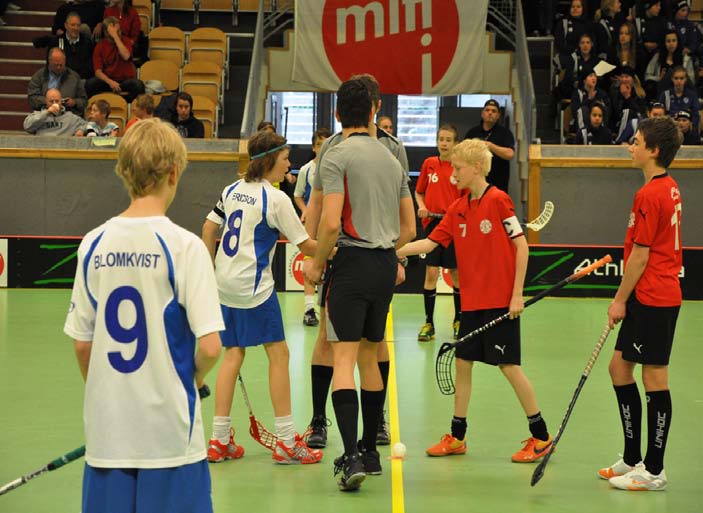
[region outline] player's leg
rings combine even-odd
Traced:
[[[653,475],[660,475],[664,468],[664,458],[672,414],[672,404],[668,381],[668,366],[662,365],[643,365],[642,376],[647,402],[647,423],[648,429],[647,450],[644,462],[646,470]]]
[[[442,436],[439,442],[426,449],[426,455],[436,457],[465,454],[467,450],[466,440],[468,408],[472,390],[472,379],[473,361],[467,360],[457,356],[455,359],[456,375],[455,385],[454,408],[453,416],[451,420],[450,432]]]
[[[439,268],[435,265],[431,265],[430,261],[432,253],[426,257],[425,278],[423,288],[424,308],[426,317],[425,321],[418,334],[418,341],[429,341],[435,339],[434,318],[434,312],[436,300],[436,288],[439,275]]]
[[[359,447],[362,454],[362,459],[366,473],[372,475],[380,475],[382,471],[379,454],[376,449],[379,425],[383,416],[382,412],[385,399],[385,392],[384,385],[378,362],[379,344],[362,339],[359,350],[357,362],[361,384],[360,400],[362,417],[363,432]]]
[[[377,351],[378,365],[383,385],[383,402],[385,405],[390,365],[390,356],[388,348],[388,342],[384,339],[378,345]],[[385,417],[385,410],[382,410],[377,429],[376,440],[376,445],[390,445],[390,437]]]
[[[315,310],[315,285],[310,282],[307,278],[304,278],[304,313],[303,324],[307,326],[316,326],[320,323]]]
[[[449,270],[453,285],[453,298],[454,308],[453,331],[453,336],[455,340],[459,338],[461,311],[461,302],[458,272],[456,268],[450,268]]]
[[[239,373],[245,354],[245,349],[239,345],[236,329],[237,324],[236,319],[238,310],[223,306],[222,311],[226,328],[221,334],[222,343],[225,348],[224,357],[217,375],[215,394],[215,414],[213,420],[213,431],[208,447],[208,462],[220,462],[230,459],[238,459],[244,455],[244,448],[235,443],[230,414],[236,379]]]

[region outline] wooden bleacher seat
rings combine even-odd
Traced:
[[[217,131],[218,109],[216,103],[209,98],[201,96],[193,96],[193,115],[203,123],[205,132],[205,138],[217,138]]]
[[[180,80],[180,69],[175,63],[169,60],[158,59],[148,61],[142,65],[139,71],[139,78],[144,82],[148,80],[159,80],[169,92],[175,92],[179,90]]]
[[[188,62],[192,63],[206,61],[213,62],[223,69],[224,69],[227,76],[229,65],[229,44],[227,36],[222,30],[215,28],[200,28],[193,31],[190,35],[188,41]]]
[[[153,26],[154,13],[152,1],[150,0],[134,0],[133,5],[139,16],[141,27],[141,31],[148,36]]]
[[[160,59],[169,60],[176,64],[179,68],[183,66],[185,55],[185,34],[180,28],[174,27],[156,27],[149,33],[149,59]]]

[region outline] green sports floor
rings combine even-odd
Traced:
[[[496,369],[478,365],[475,370],[473,399],[469,410],[468,455],[434,459],[424,456],[424,450],[450,428],[452,398],[439,394],[434,379],[434,361],[439,342],[451,335],[451,298],[439,297],[437,307],[438,341],[418,344],[415,337],[423,318],[421,296],[395,295],[390,325],[393,364],[387,405],[393,437],[406,443],[409,452],[405,461],[387,461],[388,448],[381,448],[384,475],[368,477],[359,493],[340,494],[332,475],[332,461],[342,450],[335,424],[330,429],[330,442],[320,465],[288,467],[273,465],[270,454],[248,437],[248,414],[237,391],[232,413],[238,441],[247,448],[245,458],[211,466],[215,512],[307,512],[480,513],[703,513],[703,383],[700,348],[703,330],[703,302],[685,302],[680,314],[671,365],[674,410],[666,461],[669,490],[656,493],[618,492],[596,477],[596,470],[615,461],[622,446],[619,420],[606,366],[616,337],[612,334],[581,395],[565,433],[542,481],[534,489],[528,484],[535,465],[510,463],[510,456],[528,435],[526,420],[510,387]],[[0,290],[0,485],[46,464],[50,460],[82,444],[82,381],[74,358],[71,341],[61,332],[69,298],[68,290]],[[556,432],[577,383],[606,320],[607,299],[546,299],[526,310],[522,318],[523,365],[534,386],[544,416],[552,432]],[[37,478],[0,498],[0,513],[79,513],[80,507],[82,460]],[[291,358],[293,413],[297,429],[302,432],[311,416],[309,362],[317,329],[302,327],[303,301],[301,293],[280,294]],[[266,359],[262,350],[250,350],[242,371],[258,418],[271,429],[273,418],[268,397]],[[206,435],[210,434],[213,402],[210,398],[203,407]]]

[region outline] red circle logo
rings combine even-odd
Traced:
[[[293,259],[291,263],[291,268],[290,270],[292,275],[298,283],[302,286],[304,285],[304,280],[303,265],[304,255],[299,252]]]
[[[454,287],[453,282],[451,275],[450,270],[445,268],[442,268],[442,278],[445,283],[450,287]]]
[[[3,257],[2,253],[0,253],[0,276],[2,276],[4,272],[5,266],[4,258]]]
[[[384,93],[425,93],[445,76],[454,57],[459,38],[459,15],[455,1],[433,2],[429,0],[327,0],[322,14],[322,32],[323,42],[328,59],[339,79],[346,80],[355,73],[370,73],[376,77]],[[403,66],[390,66],[396,62],[401,62]]]

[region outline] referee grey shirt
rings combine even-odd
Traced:
[[[342,214],[342,229],[337,242],[340,247],[353,247],[389,249],[394,247],[400,233],[400,198],[411,197],[405,173],[399,161],[376,139],[366,134],[353,134],[327,150],[320,160],[317,176],[321,178],[323,194],[336,193],[344,193],[344,202]]]

